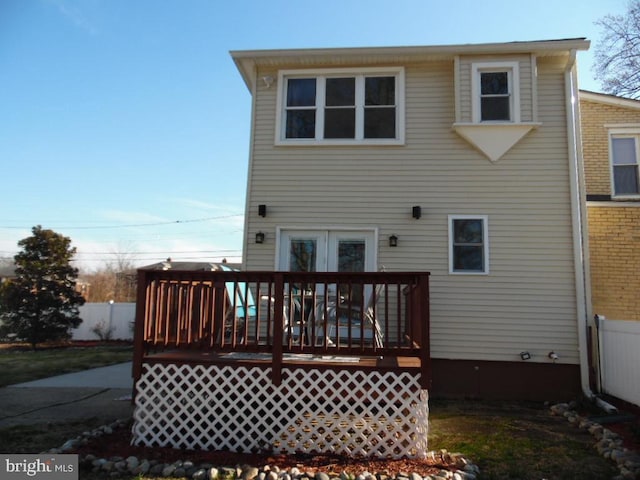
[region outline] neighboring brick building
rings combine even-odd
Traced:
[[[582,139],[586,182],[593,312],[613,320],[640,320],[640,101],[632,100],[604,94],[581,91],[580,96]]]

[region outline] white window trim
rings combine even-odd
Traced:
[[[636,194],[616,194],[615,187],[615,181],[613,157],[613,143],[612,139],[615,137],[620,138],[635,138],[636,152],[636,160],[638,163],[638,167],[640,171],[640,125],[623,125],[619,126],[610,126],[608,133],[608,148],[609,166],[611,193],[611,199],[622,200],[636,199],[640,198],[640,193]]]
[[[466,215],[456,214],[448,216],[448,236],[449,258],[449,274],[456,275],[489,275],[489,247],[488,224],[488,215]],[[453,220],[478,220],[478,219],[483,221],[483,247],[484,269],[483,271],[468,271],[454,270],[453,225]]]
[[[383,67],[379,68],[357,68],[282,70],[278,72],[278,82],[275,139],[275,145],[282,146],[333,146],[340,145],[344,146],[353,145],[404,145],[405,139],[405,72],[404,67]],[[396,80],[396,126],[397,138],[369,139],[285,139],[286,120],[285,109],[287,78],[334,77],[346,76],[355,76],[357,82],[359,75],[371,76],[378,75],[394,76]],[[316,138],[324,122],[324,108],[317,107],[316,127]],[[360,128],[363,122],[359,108],[356,108],[356,130]],[[360,100],[356,100],[357,105]]]
[[[521,123],[520,108],[520,90],[519,63],[515,61],[510,62],[484,62],[472,63],[471,68],[472,72],[471,83],[472,107],[472,119],[473,123],[482,124],[504,124]],[[487,72],[508,72],[510,95],[510,107],[511,119],[502,121],[481,121],[480,74]]]

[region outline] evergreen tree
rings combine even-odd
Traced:
[[[32,228],[32,235],[17,243],[23,249],[14,257],[16,278],[4,283],[0,292],[0,314],[7,330],[28,341],[35,350],[37,344],[44,341],[70,338],[70,328],[76,328],[81,322],[78,308],[86,301],[75,289],[78,270],[69,264],[76,251],[75,247],[71,248],[71,240],[51,230],[43,229],[40,225]]]

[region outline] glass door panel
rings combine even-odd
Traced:
[[[335,231],[329,233],[328,265],[329,271],[348,272],[356,272],[375,271],[374,238],[374,231]],[[361,285],[341,285],[337,287],[338,297],[344,300],[350,299],[353,305],[361,305],[362,301],[366,299],[370,287],[363,289]],[[336,292],[335,285],[332,292]]]
[[[327,233],[320,231],[281,231],[280,246],[278,265],[278,269],[282,271],[309,272],[326,271],[326,255]]]
[[[313,272],[317,271],[317,239],[292,239],[290,243],[289,256],[289,270],[295,272]]]
[[[366,256],[366,244],[364,240],[350,240],[345,239],[337,241],[337,268],[338,272],[365,272]],[[339,298],[344,300],[348,299],[355,305],[361,305],[363,298],[363,290],[362,285],[339,285],[338,290]]]

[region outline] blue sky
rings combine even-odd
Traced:
[[[249,144],[250,96],[230,57],[229,50],[251,49],[459,44],[586,37],[592,41],[591,51],[579,53],[580,88],[600,91],[591,71],[592,49],[601,33],[594,21],[609,13],[625,13],[627,0],[483,0],[430,1],[326,0],[322,2],[178,0],[0,0],[0,163],[2,174],[0,202],[0,258],[15,255],[18,241],[30,235],[31,227],[38,224],[70,237],[78,250],[77,263],[84,271],[103,267],[107,262],[125,258],[140,266],[170,257],[176,260],[240,260]]]

